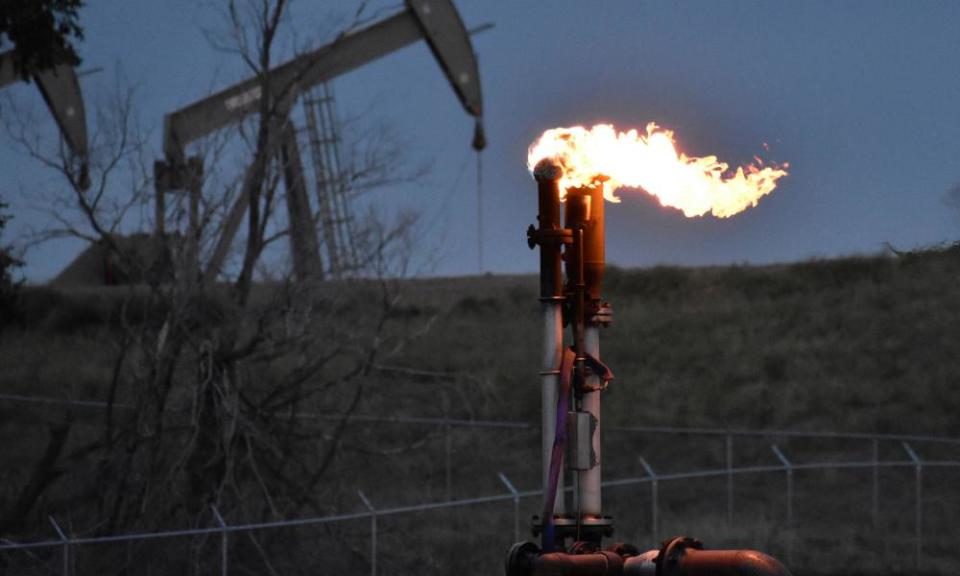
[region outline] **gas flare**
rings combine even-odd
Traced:
[[[645,134],[633,129],[620,133],[610,124],[600,124],[588,129],[581,126],[549,129],[528,149],[528,168],[532,171],[537,162],[545,158],[553,158],[563,167],[564,173],[560,181],[562,195],[567,188],[603,183],[605,199],[617,203],[621,199],[614,193],[621,188],[641,188],[658,199],[661,205],[681,210],[689,218],[709,213],[722,218],[729,217],[756,205],[761,198],[774,190],[779,179],[787,175],[788,163],[766,166],[759,157],[745,167],[738,167],[731,174],[728,163],[719,161],[716,156],[690,157],[677,151],[672,131],[661,128],[654,123],[648,123]]]

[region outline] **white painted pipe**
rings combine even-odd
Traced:
[[[588,470],[580,472],[579,491],[580,515],[585,516],[601,516],[601,420],[600,401],[601,393],[599,389],[601,383],[599,376],[589,371],[586,380],[586,387],[598,390],[584,393],[582,397],[582,410],[591,413],[596,420],[596,429],[592,437],[593,451],[595,457],[596,465]],[[595,358],[600,360],[599,327],[595,324],[586,324],[584,336],[584,344],[585,352]]]
[[[559,369],[563,350],[563,330],[561,304],[556,301],[544,301],[542,305],[544,324],[541,379],[542,393],[542,474],[544,493],[548,490],[550,462],[556,433],[556,425],[558,394],[560,375]],[[561,468],[554,505],[554,514],[563,514],[565,510],[563,469]]]

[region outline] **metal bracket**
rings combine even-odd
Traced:
[[[610,381],[614,379],[614,375],[607,365],[592,356],[588,354],[585,358],[586,369],[594,375],[598,377],[598,384],[594,385],[589,385],[585,382],[576,389],[577,394],[583,394],[589,392],[603,391],[607,390]]]
[[[572,244],[573,240],[573,232],[570,228],[549,229],[539,229],[530,224],[527,230],[527,242],[528,246],[531,250],[540,245],[552,243],[567,244]]]

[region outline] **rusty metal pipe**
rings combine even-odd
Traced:
[[[676,537],[664,542],[656,558],[656,576],[790,576],[790,572],[776,559],[763,553],[751,550],[704,550],[700,541],[687,537]],[[642,573],[636,572],[637,576]]]
[[[773,557],[754,550],[688,550],[681,560],[670,569],[665,569],[657,576],[790,576],[790,573],[784,565]]]
[[[560,552],[542,554],[537,546],[529,542],[515,544],[509,553],[505,568],[506,576],[622,576],[624,568],[624,558],[616,552],[606,550],[593,553],[575,554]]]
[[[536,164],[534,174],[538,187],[538,229],[528,231],[531,241],[531,249],[535,244],[540,246],[540,300],[563,300],[561,256],[562,237],[560,221],[560,199],[559,180],[563,174],[562,167],[553,160],[545,159]]]
[[[591,451],[595,458],[593,466],[577,473],[576,493],[578,512],[581,518],[598,518],[602,516],[601,477],[600,406],[600,384],[597,375],[585,373],[583,366],[586,354],[599,359],[599,332],[597,323],[593,321],[599,310],[604,264],[604,211],[602,186],[568,188],[564,223],[566,227],[574,230],[575,236],[574,250],[567,252],[567,267],[568,289],[574,298],[571,323],[574,330],[574,339],[577,356],[577,390],[581,390],[578,409],[590,413],[597,423],[591,442]]]
[[[603,185],[598,183],[593,186],[581,188],[582,194],[589,198],[590,212],[590,218],[585,227],[584,253],[585,285],[588,310],[589,315],[594,315],[600,303],[605,264],[605,204],[603,194]]]
[[[624,562],[623,558],[614,552],[601,551],[595,553],[574,555],[563,553],[551,553],[540,556],[533,564],[533,570],[530,576],[619,576],[623,575]]]
[[[634,555],[613,549],[583,554],[555,553],[541,554],[536,545],[528,542],[514,545],[507,559],[506,576],[791,576],[789,570],[775,558],[754,550],[702,550],[699,542],[690,538],[678,537],[665,542],[661,549]]]
[[[573,327],[574,339],[574,348],[576,353],[575,370],[575,389],[579,390],[583,388],[585,379],[585,346],[586,282],[584,262],[587,229],[591,220],[591,197],[583,193],[583,189],[569,189],[567,193],[565,205],[564,222],[565,227],[573,232],[573,245],[567,249],[565,259],[568,284],[567,289],[573,305],[570,322]]]
[[[540,247],[540,296],[543,320],[543,343],[541,368],[542,466],[542,477],[544,493],[548,492],[551,454],[556,433],[556,415],[560,374],[559,369],[563,346],[562,304],[563,300],[561,249],[564,237],[560,221],[560,201],[559,180],[563,173],[561,166],[552,160],[546,159],[535,166],[534,174],[538,189],[538,228],[528,230],[530,248]],[[565,513],[563,473],[558,480],[553,510],[556,515]]]

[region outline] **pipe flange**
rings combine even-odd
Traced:
[[[505,572],[506,576],[527,576],[532,574],[535,560],[540,554],[540,550],[538,546],[531,542],[523,542],[512,545],[505,562]]]
[[[680,560],[688,549],[703,550],[703,543],[693,538],[687,537],[676,537],[664,541],[656,560],[656,576],[671,576]]]
[[[527,243],[529,248],[532,249],[539,245],[552,244],[571,244],[573,240],[573,233],[570,229],[564,228],[536,228],[532,223],[527,230]]]
[[[558,515],[553,517],[553,524],[557,538],[576,538],[579,531],[582,539],[591,539],[590,536],[601,537],[609,537],[613,535],[614,529],[614,524],[611,516],[596,516],[583,518],[578,521],[576,517],[569,515]],[[540,535],[544,526],[539,515],[534,515],[532,519],[532,532],[534,536]]]
[[[639,548],[631,544],[623,542],[617,542],[607,547],[606,550],[617,554],[625,559],[630,557],[639,556],[641,552],[640,552]]]
[[[588,323],[604,327],[608,326],[612,323],[613,315],[613,310],[611,305],[605,301],[596,305],[595,309],[588,309]]]

